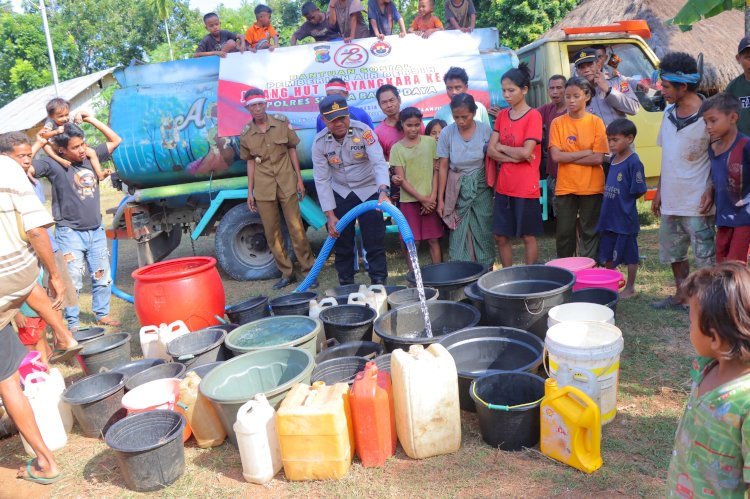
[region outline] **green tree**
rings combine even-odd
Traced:
[[[149,5],[161,20],[163,20],[171,60],[174,60],[174,54],[170,37],[168,22],[170,14],[173,9],[173,2],[170,0],[149,0]]]
[[[683,31],[689,31],[693,24],[703,19],[709,18],[719,14],[725,11],[735,9],[740,10],[744,9],[745,29],[745,36],[750,36],[750,0],[688,0],[686,3],[673,19],[669,20],[670,23],[677,25]]]
[[[519,48],[537,39],[551,28],[579,3],[579,0],[478,0],[475,2],[477,13],[477,26],[497,27],[501,44],[513,48]]]

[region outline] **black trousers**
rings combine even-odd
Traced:
[[[382,212],[374,210],[361,214],[358,218],[364,248],[366,252],[369,267],[368,272],[371,280],[385,282],[387,275],[387,269],[384,245],[385,225]],[[350,223],[340,234],[334,246],[335,256],[335,266],[341,284],[354,283],[355,241],[355,223]],[[356,206],[363,203],[353,191],[345,199],[334,192],[336,207],[333,212],[339,219]],[[377,200],[379,194],[375,193],[367,200]]]

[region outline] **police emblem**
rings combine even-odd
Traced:
[[[375,56],[380,57],[385,57],[390,53],[392,49],[391,45],[384,41],[380,40],[372,44],[370,48],[370,52]]]
[[[320,45],[314,47],[315,55],[315,61],[319,63],[323,63],[328,62],[331,58],[329,51],[331,47],[328,45]]]
[[[337,156],[333,156],[328,159],[329,164],[333,165],[337,165],[341,164],[341,159]]]
[[[371,131],[369,130],[368,130],[363,133],[362,137],[368,145],[372,145],[374,144],[376,140]]]
[[[620,84],[620,90],[622,93],[626,93],[630,91],[630,86],[628,81],[627,80],[623,80]]]

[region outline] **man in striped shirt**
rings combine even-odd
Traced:
[[[20,165],[8,157],[0,155],[0,170],[3,180],[0,190],[0,396],[10,416],[37,456],[18,472],[19,477],[41,484],[48,484],[60,478],[60,471],[51,452],[44,443],[28,401],[21,390],[18,369],[27,352],[10,324],[10,320],[35,286],[39,273],[39,261],[49,273],[49,286],[54,295],[53,306],[56,310],[61,307],[65,289],[57,269],[46,228],[53,224],[52,218],[38,199]]]

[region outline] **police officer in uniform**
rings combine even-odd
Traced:
[[[347,99],[339,95],[329,95],[320,102],[319,107],[326,128],[316,135],[312,148],[314,176],[319,202],[327,218],[327,228],[330,235],[338,239],[335,245],[335,265],[341,286],[354,283],[355,235],[354,224],[350,224],[339,234],[334,227],[339,219],[353,208],[363,202],[376,199],[380,202],[389,202],[390,188],[388,166],[384,159],[382,149],[374,132],[366,125],[350,118]],[[373,284],[386,284],[387,270],[384,245],[385,225],[382,212],[372,210],[359,216],[358,220],[369,265],[368,271]]]
[[[616,119],[636,114],[640,108],[640,103],[628,80],[619,74],[609,75],[604,71],[603,62],[597,58],[596,50],[588,48],[580,51],[575,55],[574,60],[576,74],[587,79],[595,89],[595,94],[587,111],[601,118],[607,126]]]
[[[245,95],[246,105],[252,115],[252,121],[243,128],[240,139],[240,157],[247,161],[248,191],[248,207],[254,213],[260,214],[267,243],[282,274],[281,278],[273,287],[274,291],[283,288],[296,281],[292,262],[284,247],[279,211],[281,207],[297,259],[303,272],[308,272],[315,262],[301,218],[298,199],[302,199],[305,194],[296,148],[299,139],[285,116],[278,114],[271,116],[266,113],[266,103],[263,91],[259,89],[249,89]]]

